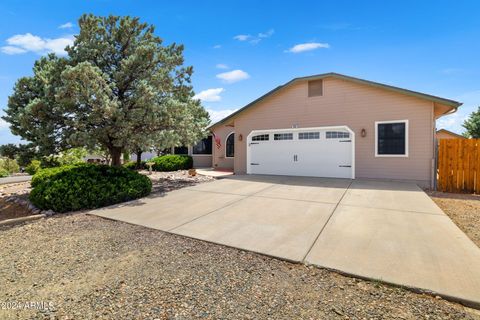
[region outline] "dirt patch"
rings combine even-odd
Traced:
[[[0,310],[0,318],[121,319],[301,319],[480,319],[460,305],[375,282],[370,282],[343,276],[331,271],[286,262],[252,253],[225,247],[124,223],[81,214],[61,215],[0,231],[0,245],[2,249],[0,264],[0,303],[34,301],[44,302],[48,307],[43,310]]]
[[[25,206],[10,202],[5,201],[5,199],[0,198],[0,221],[4,220],[11,219],[28,216],[33,214],[25,207]]]
[[[0,185],[0,221],[4,220],[9,219],[17,218],[27,216],[34,214],[28,208],[28,195],[31,189],[30,186],[30,182],[23,182],[19,183],[6,184]],[[9,201],[14,199],[21,200],[20,203]]]
[[[476,245],[480,247],[480,195],[446,193],[430,191],[431,192],[427,192],[432,199],[454,222]]]

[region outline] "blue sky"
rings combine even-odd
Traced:
[[[460,132],[463,120],[480,105],[480,36],[479,1],[268,1],[103,1],[13,1],[3,0],[0,5],[3,17],[0,21],[0,109],[4,108],[17,78],[30,75],[34,61],[47,52],[62,53],[63,46],[78,32],[77,19],[82,13],[126,15],[138,16],[144,21],[155,25],[157,34],[167,43],[177,42],[185,45],[186,64],[194,66],[193,82],[195,90],[215,120],[239,108],[275,87],[295,77],[328,72],[336,72],[402,87],[457,100],[464,103],[458,113],[440,120],[437,127]],[[11,135],[6,123],[0,121],[0,144],[19,141],[18,137]]]

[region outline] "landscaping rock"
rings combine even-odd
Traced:
[[[416,294],[400,288],[348,277],[323,269],[290,263],[256,254],[124,223],[81,214],[61,215],[0,231],[0,245],[2,249],[0,264],[0,301],[41,301],[52,302],[54,308],[43,311],[24,310],[0,311],[0,318],[42,319],[46,318],[59,319],[195,319],[199,318],[214,319],[479,319],[477,315],[460,305],[427,295]]]
[[[188,170],[182,170],[171,172],[152,172],[151,175],[148,171],[144,170],[139,172],[149,177],[152,181],[152,193],[162,193],[178,189],[185,187],[192,186],[200,183],[213,181],[215,178],[207,176],[197,175],[193,176],[189,175]]]
[[[432,199],[453,221],[476,245],[480,247],[480,195],[466,194],[459,194],[438,192],[428,191],[428,193]]]

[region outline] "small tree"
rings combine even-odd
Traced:
[[[478,139],[480,138],[480,107],[478,107],[477,111],[471,113],[468,119],[464,121],[463,126],[466,130],[464,134],[466,137]]]
[[[5,157],[11,159],[15,159],[20,166],[26,166],[34,159],[38,156],[38,155],[34,147],[30,144],[19,144],[18,146],[13,144],[0,145],[0,156]]]
[[[0,159],[0,169],[1,169],[5,170],[11,174],[19,171],[19,167],[16,161],[16,160],[8,158],[2,158],[4,159]]]
[[[16,157],[17,161],[20,166],[25,167],[30,164],[32,160],[39,159],[40,156],[38,152],[36,147],[32,144],[20,144],[19,146],[19,150]]]
[[[10,144],[1,145],[0,148],[0,156],[12,159],[15,159],[19,151],[19,147],[17,145],[13,144],[10,143]]]

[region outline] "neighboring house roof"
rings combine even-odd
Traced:
[[[456,101],[435,96],[410,90],[388,85],[371,81],[353,77],[331,72],[332,73],[327,73],[303,77],[295,78],[284,84],[277,87],[240,109],[214,124],[213,124],[208,128],[211,128],[224,122],[234,117],[248,108],[279,91],[280,90],[300,81],[316,80],[330,77],[349,81],[383,89],[427,100],[452,107],[456,110],[462,103]]]
[[[462,139],[467,139],[467,138],[463,136],[448,130],[444,129],[441,129],[436,131],[437,135],[439,133],[443,133],[454,136],[454,137]]]

